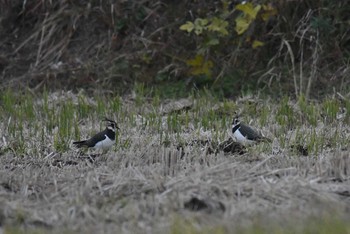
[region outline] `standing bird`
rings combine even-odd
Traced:
[[[264,141],[271,142],[271,140],[270,139],[263,136],[259,133],[253,129],[249,126],[241,122],[240,121],[238,117],[237,116],[233,119],[232,126],[232,131],[233,135],[239,143],[244,144],[251,144],[251,143]]]
[[[113,146],[115,142],[116,130],[119,129],[116,122],[112,120],[105,118],[105,122],[106,120],[108,122],[107,126],[104,131],[98,133],[89,139],[87,140],[73,142],[73,144],[77,146],[78,148],[85,147],[97,149],[103,149],[101,150],[106,151],[108,150]]]

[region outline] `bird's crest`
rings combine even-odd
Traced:
[[[104,117],[104,121],[115,123],[117,123],[115,121],[110,119],[106,117]]]

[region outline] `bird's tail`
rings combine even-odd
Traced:
[[[73,146],[74,145],[79,148],[84,147],[82,146],[86,146],[86,140],[82,141],[79,141],[73,142]]]

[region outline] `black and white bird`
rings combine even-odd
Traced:
[[[259,133],[249,126],[241,122],[237,116],[233,119],[232,126],[232,131],[234,138],[235,136],[236,141],[242,144],[250,144],[256,142],[260,142],[264,141],[271,142],[271,140],[270,139],[263,136]]]
[[[105,118],[105,122],[106,120],[108,122],[107,126],[104,131],[98,133],[89,139],[87,140],[73,142],[73,144],[77,146],[78,148],[85,147],[96,149],[103,149],[101,150],[106,151],[108,150],[113,146],[115,142],[116,132],[117,128],[119,131],[119,127],[118,127],[116,122],[112,120]]]

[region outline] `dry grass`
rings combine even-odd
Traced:
[[[221,103],[207,97],[187,100],[183,104],[176,103],[173,114],[168,103],[166,112],[162,112],[163,107],[152,103],[143,97],[124,98],[118,112],[111,111],[111,107],[116,99],[112,99],[97,113],[99,101],[82,96],[90,111],[82,113],[83,106],[75,94],[48,94],[47,107],[60,112],[68,99],[73,107],[73,122],[79,127],[82,138],[98,130],[100,125],[99,116],[105,114],[116,119],[121,129],[116,147],[105,155],[97,157],[93,161],[75,149],[54,148],[55,134],[61,126],[59,122],[54,122],[52,131],[45,129],[43,138],[41,130],[33,131],[36,125],[47,128],[49,122],[44,111],[45,100],[33,100],[34,115],[44,117],[22,121],[24,131],[16,136],[22,135],[25,142],[22,147],[16,148],[20,140],[10,133],[11,122],[21,120],[18,116],[2,112],[0,151],[0,222],[8,233],[26,232],[30,231],[42,233],[50,232],[119,233],[193,233],[322,233],[318,230],[330,230],[334,233],[350,233],[350,226],[344,220],[349,220],[350,178],[349,138],[350,128],[346,121],[336,119],[328,123],[319,116],[317,126],[312,128],[303,118],[297,118],[293,128],[276,123],[276,116],[282,105],[250,98],[235,102]],[[265,144],[249,147],[244,154],[224,153],[218,145],[228,138],[232,113],[237,110],[245,110],[244,120],[261,129],[263,133],[274,139],[272,145]],[[297,150],[292,150],[290,146],[297,143],[309,148],[309,156],[304,156]],[[295,116],[299,116],[296,106],[291,105]],[[255,115],[250,113],[252,102],[255,107]],[[315,135],[318,149],[311,143]],[[336,143],[331,142],[335,135],[339,136]],[[263,113],[268,113],[268,118],[263,118]],[[68,141],[74,140],[74,136],[70,135]],[[266,122],[259,126],[259,121]]]

